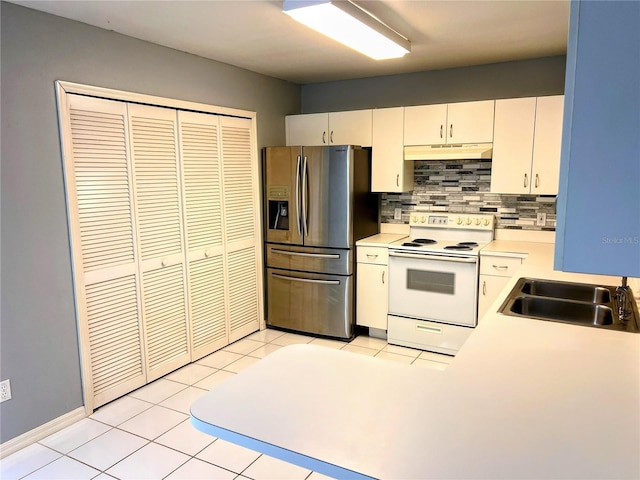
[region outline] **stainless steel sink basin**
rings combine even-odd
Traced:
[[[523,283],[520,291],[525,294],[534,296],[558,298],[600,304],[607,304],[611,302],[612,292],[607,288],[600,286],[543,280],[530,279],[526,279]]]
[[[613,324],[614,316],[612,309],[609,307],[592,303],[568,301],[542,297],[521,297],[515,298],[511,306],[511,312],[521,315],[551,320],[560,322],[573,323],[584,325],[594,325],[601,326]]]
[[[638,322],[638,311],[635,302],[631,302],[631,316],[621,319],[618,314],[618,298],[616,294],[616,287],[528,278],[520,278],[501,307],[499,312],[510,316],[521,317],[593,327],[614,330],[640,333]]]

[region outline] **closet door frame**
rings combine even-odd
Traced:
[[[260,173],[260,157],[257,147],[256,120],[257,112],[149,95],[65,81],[56,80],[55,88],[62,156],[62,165],[66,189],[74,183],[69,183],[74,173],[66,169],[67,162],[73,158],[70,128],[65,124],[69,116],[69,105],[68,94],[77,94],[112,100],[145,104],[172,108],[178,110],[187,110],[233,117],[247,118],[251,120],[251,153],[256,175]],[[72,206],[67,200],[67,211],[70,252],[76,321],[81,362],[81,378],[83,389],[83,400],[86,416],[91,415],[95,407],[92,384],[90,351],[88,347],[89,335],[88,327],[84,321],[86,310],[83,296],[79,299],[79,293],[84,292],[82,264],[79,262],[81,251],[77,233],[78,226],[72,220],[70,215]],[[256,248],[257,269],[260,273],[264,264],[262,246],[263,234],[261,210],[258,205],[254,211],[256,226]],[[258,274],[257,279],[258,284],[259,330],[266,328],[264,317],[264,291],[262,275]],[[260,199],[260,181],[254,183],[254,197]]]

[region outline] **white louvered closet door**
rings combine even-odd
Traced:
[[[222,231],[222,200],[219,117],[215,115],[178,111],[180,148],[182,169],[185,228],[187,249],[192,357],[193,361],[229,344],[226,323],[223,238]]]
[[[251,128],[251,120],[221,116],[222,159],[225,245],[227,268],[227,281],[229,313],[229,341],[232,342],[258,329],[259,325],[259,275],[258,258],[259,238],[257,213],[259,210],[257,165],[252,161]]]
[[[143,321],[145,332],[148,382],[158,378],[190,361],[189,329],[188,324],[185,255],[182,227],[182,210],[178,146],[177,111],[166,108],[129,104],[129,123],[134,179],[136,212],[142,282]]]
[[[133,218],[132,178],[127,145],[127,107],[125,103],[68,94],[67,109],[61,119],[65,157],[65,176],[72,247],[74,258],[74,271],[79,328],[82,348],[84,385],[86,402],[91,409],[104,404],[146,383],[139,296],[140,292],[137,262],[137,250]]]

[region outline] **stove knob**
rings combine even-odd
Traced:
[[[457,217],[456,222],[456,224],[461,225],[463,223],[463,219],[461,217]]]
[[[427,222],[426,221],[426,217],[425,216],[421,216],[420,218],[420,222],[423,223]]]
[[[480,218],[476,218],[474,222],[476,224],[474,225],[479,225],[481,224],[481,220]]]
[[[484,225],[487,226],[490,224],[490,220],[487,218],[485,218],[483,222]]]
[[[466,224],[469,225],[471,225],[472,221],[471,218],[467,218],[466,220]]]
[[[411,221],[412,223],[416,223],[417,221],[417,217],[415,216],[411,216]]]

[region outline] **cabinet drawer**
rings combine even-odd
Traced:
[[[365,247],[357,246],[357,263],[366,263],[381,264],[385,265],[388,264],[388,249],[385,247]]]
[[[490,275],[510,277],[514,274],[515,270],[521,265],[522,259],[518,257],[507,257],[501,256],[481,255],[480,260],[480,275]]]

